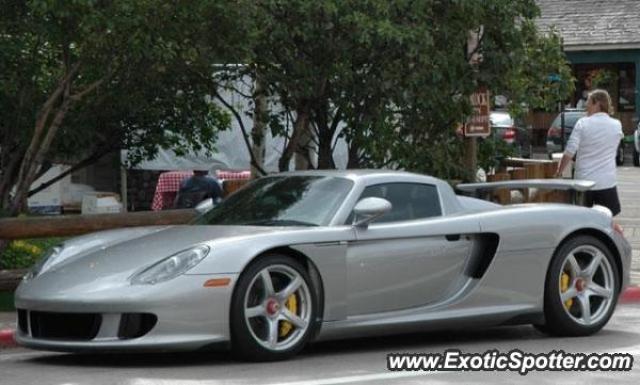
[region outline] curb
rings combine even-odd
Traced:
[[[15,347],[17,346],[17,344],[14,337],[15,333],[15,329],[4,329],[0,330],[0,349],[4,348]]]
[[[622,303],[640,303],[640,286],[631,286],[626,288],[619,298],[619,302]]]

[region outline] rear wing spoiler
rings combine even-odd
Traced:
[[[585,180],[561,179],[524,179],[520,180],[514,180],[479,183],[470,183],[458,184],[455,188],[459,191],[479,198],[486,199],[489,193],[497,189],[507,189],[512,190],[530,188],[569,191],[571,196],[571,201],[575,204],[583,205],[583,193],[593,188],[596,182]]]

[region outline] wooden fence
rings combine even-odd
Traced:
[[[543,179],[554,178],[557,169],[558,163],[550,160],[542,160],[515,158],[505,158],[498,169],[495,174],[487,175],[487,182],[530,179]],[[497,189],[492,193],[491,200],[502,204],[536,202],[558,202],[565,203],[570,201],[570,194],[565,191],[553,191],[538,189],[519,189],[515,190],[503,189]]]

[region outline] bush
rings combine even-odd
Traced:
[[[514,148],[502,140],[496,140],[492,137],[478,141],[478,166],[484,169],[487,175],[500,165],[500,161],[503,159],[514,155]]]
[[[60,243],[65,238],[43,238],[41,239],[17,240],[12,241],[9,246],[5,251],[0,260],[0,269],[21,269],[30,267],[41,258],[48,249]]]

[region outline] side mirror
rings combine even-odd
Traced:
[[[207,198],[196,205],[194,209],[200,214],[203,214],[210,210],[214,207],[214,202],[212,198]]]
[[[361,226],[366,227],[371,222],[391,210],[392,206],[390,202],[382,198],[371,197],[365,198],[359,201],[354,208],[354,220],[353,225],[359,227]]]

